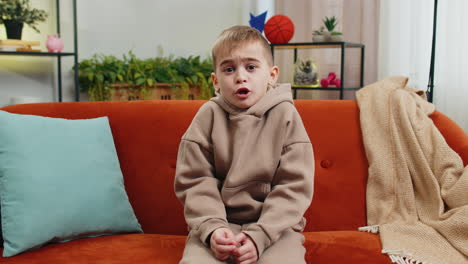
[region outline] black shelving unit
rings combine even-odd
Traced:
[[[275,50],[280,49],[292,49],[294,52],[294,63],[296,63],[298,55],[298,49],[322,49],[339,48],[341,51],[340,70],[341,84],[341,88],[334,88],[326,87],[328,88],[318,87],[304,87],[292,86],[293,94],[293,98],[297,100],[297,90],[306,90],[310,91],[313,90],[336,91],[340,92],[339,97],[341,101],[344,97],[344,90],[357,90],[364,86],[364,70],[365,48],[365,44],[346,42],[305,42],[303,43],[298,43],[270,44],[272,53],[274,58]],[[344,87],[345,71],[345,54],[347,48],[358,48],[361,50],[360,67],[360,87]]]
[[[31,52],[9,51],[0,51],[0,55],[5,55],[28,56],[42,56],[55,57],[57,58],[58,92],[57,97],[59,102],[62,102],[62,57],[74,57],[74,74],[75,96],[75,101],[80,101],[79,94],[78,67],[78,56],[77,15],[76,0],[72,0],[73,4],[73,20],[74,42],[74,47],[73,52],[62,52],[58,53],[46,52]],[[59,0],[56,0],[56,5],[57,33],[60,37],[60,4]]]

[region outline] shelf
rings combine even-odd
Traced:
[[[295,90],[310,90],[308,91],[317,90],[335,91],[339,91],[342,90],[341,88],[331,87],[323,88],[325,87],[304,87],[292,86],[292,89]],[[355,87],[350,87],[348,88],[343,88],[344,91],[345,90],[358,90],[361,88]]]
[[[336,48],[349,47],[360,48],[364,47],[364,45],[359,43],[343,42],[305,42],[301,43],[293,43],[273,44],[269,44],[276,49],[295,49],[314,48]]]
[[[63,52],[59,53],[49,52],[32,52],[14,51],[0,51],[0,54],[7,55],[18,55],[25,56],[23,55],[36,56],[52,56],[56,57],[69,56],[73,56],[76,54],[73,52]]]
[[[344,83],[345,75],[345,50],[348,48],[358,48],[361,54],[360,59],[361,70],[360,73],[360,82],[359,86],[363,88],[364,74],[364,63],[365,45],[360,43],[342,42],[299,42],[297,43],[286,43],[278,44],[270,43],[271,50],[274,60],[275,50],[285,50],[289,49],[294,51],[293,63],[296,63],[298,58],[298,50],[303,49],[323,49],[336,48],[340,49],[340,67],[339,76],[341,76],[341,88],[332,87],[328,88],[320,87],[316,87],[292,86],[293,94],[293,99],[297,99],[297,90],[306,90],[311,91],[315,90],[324,91],[339,91],[339,98],[340,100],[344,99],[344,91],[355,90],[361,89],[352,87],[348,88],[343,87]]]
[[[44,51],[45,52],[38,52],[16,51],[0,51],[0,55],[15,56],[25,56],[48,57],[53,57],[57,59],[57,97],[59,102],[62,102],[62,58],[66,56],[72,56],[74,59],[74,64],[73,69],[78,69],[79,66],[78,61],[78,38],[77,34],[78,30],[77,25],[77,0],[72,0],[73,22],[73,39],[74,43],[73,52],[61,52],[57,53]],[[60,26],[61,22],[60,17],[60,0],[55,0],[56,20],[56,31],[58,36],[60,36]],[[79,81],[78,70],[74,70],[74,75],[75,101],[80,101],[79,86]]]

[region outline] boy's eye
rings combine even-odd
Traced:
[[[247,66],[247,69],[250,70],[255,70],[256,68],[256,66],[252,64],[251,64]]]
[[[225,67],[223,71],[226,72],[233,72],[234,70],[234,68],[232,67],[226,67],[226,69]]]

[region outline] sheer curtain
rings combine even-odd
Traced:
[[[379,65],[378,79],[395,75],[404,75],[410,78],[410,85],[418,89],[426,90],[428,81],[431,49],[434,1],[422,0],[381,0],[380,18]],[[438,6],[434,86],[434,96],[433,100],[437,110],[447,115],[468,132],[468,19],[465,15],[468,11],[468,4],[466,0],[438,0]]]

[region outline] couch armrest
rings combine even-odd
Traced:
[[[463,161],[464,166],[468,165],[468,136],[463,129],[459,126],[452,120],[445,115],[437,111],[435,111],[430,117],[438,128],[446,140],[449,146],[455,151],[459,154]]]

